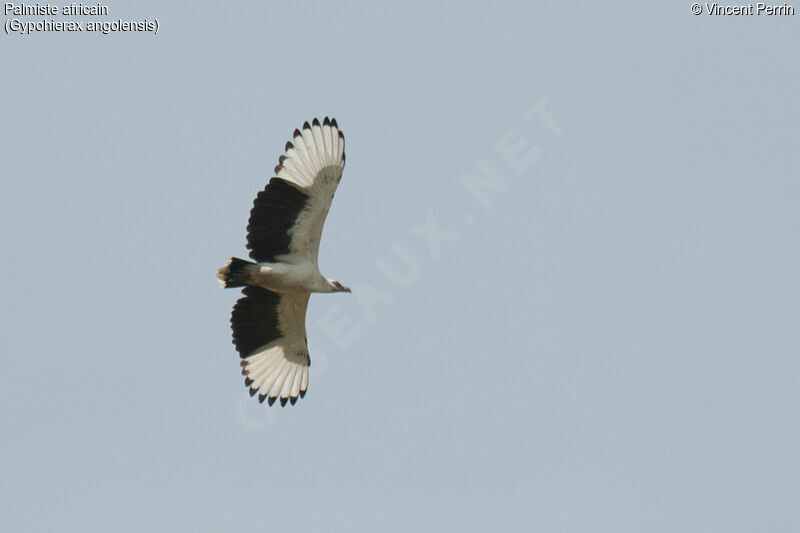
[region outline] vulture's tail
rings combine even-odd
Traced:
[[[223,266],[218,269],[217,273],[217,277],[224,288],[239,287],[248,285],[253,275],[257,274],[260,268],[258,264],[238,258],[230,257]]]

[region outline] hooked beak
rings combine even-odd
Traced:
[[[335,290],[335,292],[345,292],[349,293],[351,292],[350,288],[335,280],[331,280],[331,284]]]

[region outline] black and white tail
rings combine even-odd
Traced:
[[[252,277],[259,272],[260,268],[258,264],[238,258],[230,257],[223,266],[218,269],[217,273],[217,277],[223,287],[227,288],[236,287],[248,286]]]

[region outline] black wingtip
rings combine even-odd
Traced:
[[[312,122],[312,125],[316,127],[320,127],[320,123],[318,119],[319,118],[314,118]]]
[[[286,143],[285,147],[285,151],[287,151],[294,148],[294,146],[290,141]]]
[[[299,393],[299,397],[301,398],[305,398],[304,397],[306,393],[306,390],[301,390]]]
[[[338,137],[343,140],[344,140],[344,136],[342,131],[339,130],[338,133]]]
[[[246,387],[250,387],[253,383],[254,382],[250,377],[246,377],[245,381],[244,382],[246,386]]]
[[[266,399],[266,395],[259,395],[258,401],[263,404],[264,400]]]
[[[252,398],[257,393],[257,389],[248,389],[249,394]],[[261,399],[258,400],[261,401]]]
[[[295,138],[300,137],[302,136],[301,131],[300,133],[299,129],[295,129],[293,133],[293,137]]]
[[[290,398],[290,401],[291,405],[295,405],[298,399],[298,397],[296,396],[294,396]]]
[[[332,118],[330,122],[331,126],[338,129],[338,125],[336,119],[334,118]]]
[[[285,160],[286,162],[287,156],[282,154],[279,158],[278,164],[275,167],[274,171],[276,175],[278,174],[283,167],[283,164]]]
[[[276,397],[269,397],[267,401],[269,406],[271,406],[275,403]]]
[[[280,400],[281,407],[285,407],[288,401],[288,397],[282,397]]]
[[[305,121],[303,125],[303,129],[306,130],[310,130],[311,128],[311,127],[308,121]]]
[[[330,126],[331,123],[329,118],[326,116],[325,116],[323,121],[323,125],[326,126]]]

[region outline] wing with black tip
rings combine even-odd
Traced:
[[[276,175],[258,195],[254,202],[248,225],[247,246],[250,250],[250,257],[259,262],[285,262],[295,264],[309,259],[316,265],[322,229],[345,164],[344,137],[335,120],[330,120],[326,117],[321,124],[318,119],[304,123],[302,130],[295,130],[292,141],[288,142],[275,170]]]
[[[278,398],[282,406],[289,402],[294,403],[305,394],[308,384],[310,360],[306,341],[305,316],[309,297],[308,293],[293,293],[279,294],[260,287],[248,286],[243,289],[243,297],[236,302],[231,318],[234,344],[241,357],[242,374],[246,376],[245,383],[249,388],[251,396],[257,394],[261,403],[265,398],[271,406]]]

